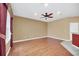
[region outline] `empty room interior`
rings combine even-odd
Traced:
[[[0,3],[0,56],[79,56],[79,3]]]

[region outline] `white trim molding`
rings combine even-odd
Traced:
[[[49,37],[50,38],[54,38],[59,40],[70,41],[72,40],[64,39],[52,36],[41,36],[43,37],[38,37],[25,39],[21,40],[13,41],[14,43],[26,41],[38,39],[43,38]]]
[[[40,37],[30,38],[21,40],[13,41],[14,43],[26,41],[38,39],[42,38],[46,38],[48,36],[44,36]]]
[[[71,40],[59,38],[60,37],[50,36],[46,36],[50,38],[55,38],[55,39],[67,41],[71,41]]]
[[[6,55],[7,57],[11,49],[11,47],[9,47],[8,51],[7,51]]]

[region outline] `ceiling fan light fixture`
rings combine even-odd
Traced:
[[[33,14],[36,16],[39,14],[35,13]]]
[[[60,15],[62,13],[59,11],[57,11],[57,15]]]

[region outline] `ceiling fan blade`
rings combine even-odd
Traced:
[[[49,16],[54,14],[52,13],[50,13]]]
[[[51,18],[53,18],[53,16],[48,17]]]
[[[42,17],[40,18],[44,18],[46,17]]]
[[[42,14],[40,15],[44,16],[46,15]]]
[[[46,18],[44,17],[40,17],[40,19],[42,18]]]

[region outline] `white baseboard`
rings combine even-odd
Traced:
[[[44,36],[40,37],[30,38],[21,40],[13,41],[14,43],[19,42],[27,41],[32,40],[38,39],[41,38],[46,38],[48,36]]]
[[[8,51],[7,51],[6,55],[7,57],[10,51],[11,47],[9,47]]]
[[[48,36],[46,37],[54,38],[59,40],[70,41],[72,40],[64,39],[52,36]]]
[[[19,42],[28,41],[29,40],[33,40],[41,38],[47,38],[45,37],[54,38],[59,40],[70,41],[72,40],[64,39],[52,36],[41,36],[43,37],[38,37],[25,39],[21,40],[13,41],[14,43]]]

